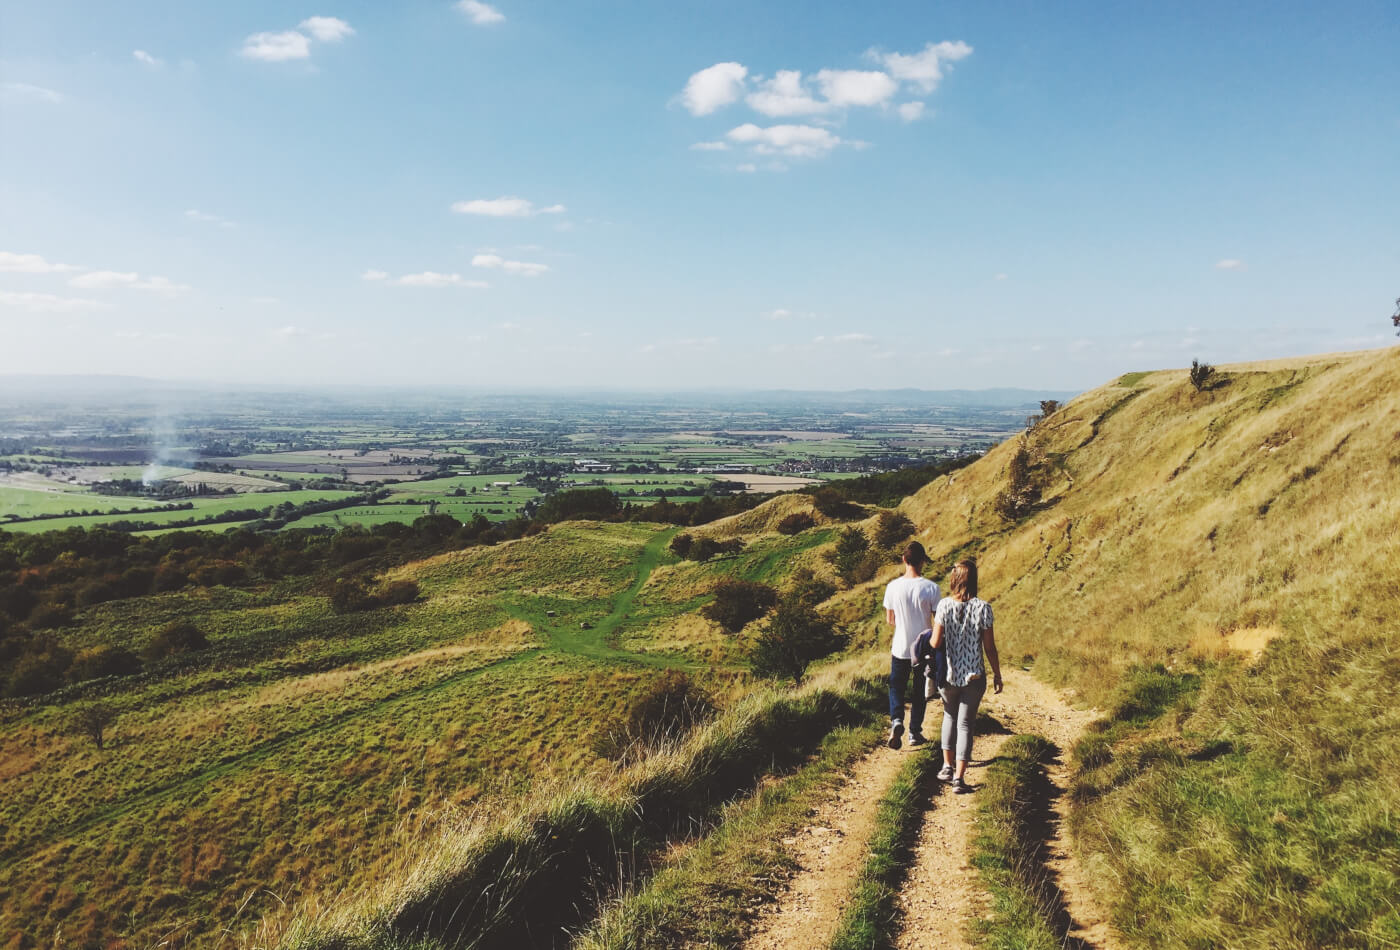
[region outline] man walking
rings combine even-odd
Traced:
[[[889,681],[889,710],[891,723],[887,742],[891,749],[900,749],[904,730],[904,708],[911,670],[917,661],[914,652],[919,637],[932,629],[932,618],[940,598],[940,590],[937,584],[920,575],[929,558],[922,545],[915,541],[909,543],[903,554],[904,573],[887,585],[883,601],[887,622],[894,626],[891,644],[891,671]],[[926,704],[924,683],[915,681],[910,699],[909,741],[912,748],[926,743],[922,730]]]

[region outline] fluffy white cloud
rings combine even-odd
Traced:
[[[319,42],[333,43],[338,42],[347,37],[355,34],[355,30],[345,21],[335,17],[313,16],[302,21],[298,28],[306,33]]]
[[[284,31],[282,32],[262,32],[253,34],[246,38],[240,52],[243,57],[262,61],[275,62],[309,58],[310,53],[310,39],[305,35],[296,31]]]
[[[729,149],[729,145],[722,141],[707,141],[696,143],[690,146],[690,150],[705,151],[725,151]]]
[[[21,273],[51,273],[75,270],[74,266],[48,261],[38,254],[22,254],[10,252],[0,252],[0,272]]]
[[[22,310],[35,313],[73,313],[101,309],[105,304],[90,299],[61,297],[53,294],[28,292],[8,292],[0,291],[0,308]]]
[[[549,271],[548,265],[521,261],[507,260],[496,254],[476,254],[472,260],[472,266],[489,269],[498,269],[507,273],[533,277]]]
[[[772,79],[759,81],[756,90],[746,97],[746,103],[757,112],[770,117],[782,117],[822,113],[830,109],[832,104],[814,99],[803,83],[801,71],[780,69]]]
[[[469,17],[475,25],[488,25],[503,22],[506,18],[498,9],[491,5],[477,0],[460,0],[455,7]]]
[[[439,288],[453,286],[484,288],[490,285],[482,281],[464,279],[459,273],[445,274],[428,271],[422,273],[403,275],[393,282],[402,286]]]
[[[843,142],[840,138],[827,129],[815,126],[782,124],[764,128],[748,122],[729,131],[726,137],[737,143],[750,145],[760,154],[775,154],[793,157],[813,157],[825,155]]]
[[[681,95],[682,102],[693,115],[699,116],[709,114],[737,100],[743,93],[748,72],[746,67],[736,62],[726,62],[717,64],[695,73],[689,79]]]
[[[1246,267],[1242,260],[1234,259],[1222,259],[1216,263],[1215,268],[1223,270],[1242,270]]]
[[[871,55],[884,66],[894,78],[916,85],[924,93],[932,92],[943,77],[943,64],[956,62],[966,58],[973,52],[972,47],[962,41],[946,42],[928,43],[920,52],[909,54],[894,53],[882,54],[872,50]]]
[[[382,281],[388,279],[389,275],[387,272],[375,269],[367,269],[361,275],[361,280],[372,281]]]
[[[816,80],[828,102],[834,106],[880,106],[894,95],[899,86],[888,74],[878,71],[844,70],[823,69],[816,74]]]
[[[162,276],[149,276],[144,278],[135,272],[93,271],[70,279],[70,285],[82,289],[130,289],[147,291],[172,296],[190,290],[188,285],[177,284]]]
[[[567,210],[564,205],[558,204],[537,208],[528,200],[516,197],[502,197],[495,199],[479,199],[464,201],[458,201],[452,204],[451,209],[454,213],[494,217],[529,217],[540,214],[561,214]]]
[[[897,108],[897,112],[902,119],[907,122],[911,122],[916,120],[922,116],[925,110],[925,103],[921,101],[913,101],[900,104]]]
[[[133,58],[147,66],[157,68],[163,65],[163,61],[144,50],[138,49],[133,51]]]
[[[66,97],[58,91],[27,83],[19,82],[5,82],[0,84],[0,92],[4,93],[6,98],[35,100],[54,104],[63,102]]]

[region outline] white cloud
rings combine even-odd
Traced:
[[[1245,265],[1243,261],[1236,259],[1222,259],[1216,263],[1215,268],[1223,270],[1241,270],[1245,269]]]
[[[840,70],[823,69],[816,74],[816,80],[827,100],[834,106],[875,106],[883,104],[897,92],[898,84],[886,73],[878,71]]]
[[[814,318],[816,314],[809,312],[794,311],[786,308],[778,308],[761,315],[767,319],[776,321],[781,320],[787,320],[798,319],[805,320]]]
[[[223,228],[232,228],[236,226],[234,222],[217,215],[204,212],[197,209],[188,209],[183,213],[189,219],[206,223],[211,223]]]
[[[521,218],[544,214],[561,214],[567,210],[563,204],[556,204],[541,208],[537,208],[528,200],[516,197],[503,197],[495,199],[478,199],[454,202],[450,207],[454,213],[493,217],[508,217]]]
[[[69,281],[70,285],[82,289],[130,289],[147,291],[172,296],[190,290],[188,285],[177,284],[162,276],[150,276],[143,278],[135,272],[93,271],[73,278]]]
[[[10,252],[0,252],[0,272],[19,273],[51,273],[75,270],[74,266],[48,261],[38,254],[22,254]]]
[[[731,130],[726,136],[732,141],[752,146],[759,154],[774,154],[795,157],[814,157],[824,155],[842,143],[841,139],[827,129],[815,126],[782,124],[764,128],[748,122]]]
[[[830,110],[831,104],[813,98],[802,82],[802,72],[794,70],[779,70],[772,79],[759,81],[756,90],[746,97],[747,104],[756,111],[769,117],[782,117],[822,113]]]
[[[744,66],[736,62],[726,62],[717,64],[695,73],[689,78],[681,95],[682,102],[692,115],[699,116],[709,114],[737,100],[743,92],[748,71]]]
[[[472,260],[472,266],[489,269],[499,269],[507,273],[533,277],[541,274],[549,270],[548,265],[528,262],[508,260],[494,254],[476,254]]]
[[[925,110],[925,103],[921,101],[913,101],[903,103],[896,107],[899,115],[904,121],[909,122],[915,121],[921,117]]]
[[[239,54],[246,58],[270,62],[277,62],[308,58],[310,54],[310,39],[305,35],[296,31],[284,31],[282,32],[262,32],[253,34],[246,38]]]
[[[459,273],[445,274],[430,271],[426,271],[421,273],[404,275],[396,279],[394,283],[403,286],[436,288],[454,286],[477,288],[489,287],[488,283],[481,281],[464,279]]]
[[[690,150],[705,151],[725,151],[729,149],[729,145],[722,141],[706,141],[696,143],[690,146]]]
[[[46,293],[0,291],[0,308],[23,310],[36,313],[70,313],[102,309],[105,305],[97,301],[88,299],[63,297]]]
[[[969,56],[973,51],[972,47],[962,41],[946,42],[928,43],[921,51],[912,54],[890,53],[885,55],[872,50],[870,55],[884,66],[894,78],[911,83],[926,94],[934,91],[944,75],[943,64],[957,62]]]
[[[475,25],[488,25],[503,22],[506,18],[498,9],[491,5],[477,0],[461,0],[454,6],[469,17]]]
[[[814,338],[813,342],[817,344],[831,343],[836,344],[875,344],[875,338],[869,334],[853,332],[832,336],[820,335]]]
[[[164,65],[163,61],[144,50],[137,49],[133,51],[133,58],[145,65],[154,68],[158,68]]]
[[[361,275],[361,280],[372,281],[382,281],[388,279],[389,274],[383,270],[371,269],[367,269]]]
[[[8,98],[35,100],[50,103],[61,103],[67,98],[58,91],[27,83],[19,82],[5,82],[0,84],[0,91],[4,92]]]
[[[345,21],[334,17],[314,16],[302,21],[299,25],[299,29],[309,34],[317,41],[328,43],[338,42],[348,36],[355,35],[355,30]]]

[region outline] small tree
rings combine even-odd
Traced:
[[[827,556],[847,586],[852,586],[873,576],[873,570],[866,574],[867,561],[866,557],[870,544],[869,539],[862,530],[856,527],[849,527],[840,532],[835,548]]]
[[[683,559],[688,557],[694,540],[693,536],[687,533],[680,533],[675,536],[670,543],[669,548],[672,553]]]
[[[692,559],[701,562],[705,562],[722,552],[721,544],[710,537],[700,537],[690,547],[688,556]]]
[[[795,535],[814,526],[816,522],[812,515],[806,512],[796,512],[785,517],[779,521],[776,527],[778,532],[785,535]]]
[[[1040,400],[1041,417],[1047,418],[1059,410],[1061,403],[1057,400]]]
[[[847,639],[828,617],[795,598],[784,597],[756,640],[750,654],[751,669],[759,676],[778,678],[791,677],[795,685],[800,685],[810,663],[835,652],[843,647]]]
[[[1189,379],[1191,384],[1197,392],[1209,388],[1210,381],[1217,371],[1213,365],[1193,359],[1189,375]]]
[[[762,616],[776,605],[777,593],[773,588],[766,585],[734,578],[727,578],[719,581],[713,589],[714,600],[702,609],[703,616],[716,623],[729,634],[737,633],[746,625]]]
[[[74,732],[91,738],[100,752],[104,747],[104,735],[107,728],[115,719],[115,711],[104,702],[92,702],[81,707],[73,714],[72,727]]]
[[[1008,466],[1007,485],[993,500],[993,507],[1005,520],[1014,521],[1026,514],[1040,500],[1042,491],[1040,479],[1035,470],[1029,446],[1023,436]]]
[[[900,512],[887,510],[881,512],[878,516],[874,540],[878,547],[887,549],[895,547],[907,539],[914,533],[915,527],[911,520]]]

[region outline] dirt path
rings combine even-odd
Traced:
[[[929,754],[925,751],[893,750],[880,746],[858,762],[834,798],[820,805],[808,826],[784,843],[793,849],[799,869],[788,890],[781,895],[777,903],[757,920],[752,936],[745,944],[746,950],[825,950],[841,917],[852,883],[867,859],[867,845],[881,798],[910,754]]]
[[[1061,834],[1066,806],[1062,794],[1069,771],[1064,761],[1070,747],[1097,714],[1069,706],[1057,690],[1020,671],[1007,671],[1004,693],[986,698],[981,711],[999,725],[995,732],[978,736],[968,774],[974,787],[981,783],[981,773],[1012,733],[1039,733],[1060,748],[1061,756],[1048,770],[1049,785],[1041,790],[1048,871],[1063,904],[1058,923],[1070,948],[1112,950],[1116,943],[1105,919],[1092,900],[1077,863],[1072,860]],[[975,795],[957,796],[940,787],[927,814],[906,886],[902,889],[899,907],[904,929],[894,941],[897,948],[925,947],[932,938],[950,950],[969,950],[969,923],[987,913],[987,898],[974,869],[968,863]]]

